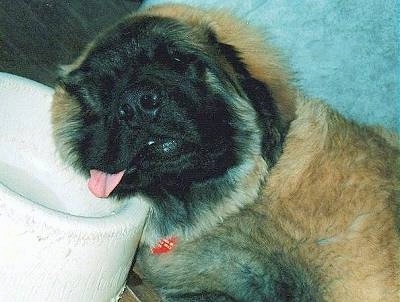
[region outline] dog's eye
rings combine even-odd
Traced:
[[[174,67],[175,69],[179,71],[183,71],[187,68],[190,63],[196,60],[196,59],[195,55],[188,53],[183,52],[179,50],[174,47],[167,47],[167,48],[162,51],[164,52],[159,52],[160,57],[163,62],[169,64],[169,65]]]
[[[172,57],[172,63],[177,70],[179,70],[183,71],[187,69],[191,63],[195,62],[196,61],[196,57],[194,55],[184,54],[174,53]]]

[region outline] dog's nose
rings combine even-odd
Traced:
[[[140,120],[144,118],[149,119],[154,119],[159,111],[161,105],[160,96],[156,92],[152,91],[145,91],[147,92],[142,92],[126,95],[123,99],[119,106],[118,111],[118,116],[119,120],[131,124],[135,122],[140,124]]]
[[[157,112],[160,106],[160,99],[158,94],[154,92],[149,92],[141,95],[140,94],[139,101],[139,105],[141,110],[146,113],[151,115],[155,115]]]

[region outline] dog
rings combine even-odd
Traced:
[[[119,200],[141,195],[151,206],[137,256],[137,261],[146,282],[156,289],[161,301],[399,301],[399,241],[396,161],[398,157],[397,138],[387,131],[348,120],[319,100],[305,98],[296,86],[295,81],[277,50],[266,42],[263,35],[226,12],[205,10],[183,5],[160,5],[143,10],[129,16],[99,35],[73,64],[66,67],[57,85],[52,106],[52,124],[57,150],[64,161],[88,178],[88,189],[99,198],[111,197]]]

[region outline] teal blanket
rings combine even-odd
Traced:
[[[296,74],[299,86],[310,96],[323,99],[345,115],[358,121],[370,124],[379,124],[391,129],[399,129],[399,69],[398,52],[399,48],[397,19],[398,7],[396,0],[354,0],[350,1],[336,0],[308,0],[304,1],[294,0],[173,0],[146,0],[143,6],[170,2],[190,4],[210,8],[226,8],[251,23],[265,30],[273,43],[281,49]]]

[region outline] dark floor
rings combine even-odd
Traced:
[[[141,1],[111,0],[103,1],[91,0],[0,0],[0,72],[7,72],[26,77],[48,85],[52,86],[57,75],[57,65],[70,64],[87,42],[91,40],[101,29],[110,25],[123,16],[137,9]]]

